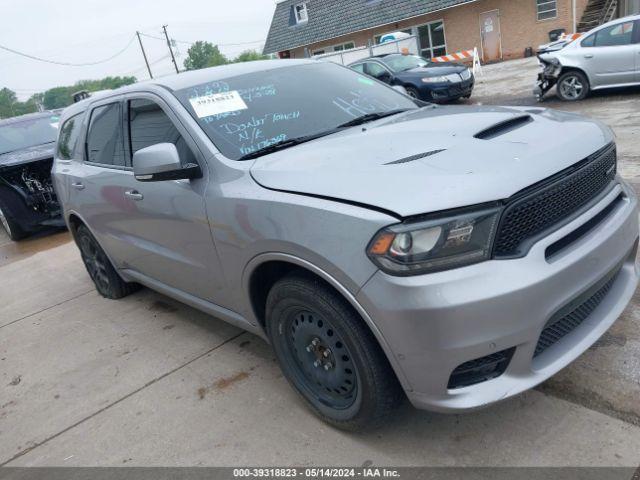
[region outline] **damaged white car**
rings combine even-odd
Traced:
[[[640,14],[615,20],[595,28],[574,41],[568,42],[555,42],[541,47],[537,55],[542,68],[534,92],[540,102],[546,93],[555,86],[558,97],[565,101],[575,101],[584,99],[590,91],[606,88],[640,85]]]

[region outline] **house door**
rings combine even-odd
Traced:
[[[480,14],[480,29],[482,45],[482,52],[483,62],[488,62],[500,60],[502,58],[501,41],[499,10],[494,10]]]

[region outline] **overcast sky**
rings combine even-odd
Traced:
[[[275,7],[274,0],[0,0],[0,45],[33,55],[67,63],[89,63],[109,58],[127,45],[137,30],[156,37],[162,36],[162,25],[167,24],[170,37],[177,40],[178,62],[181,68],[189,46],[187,42],[206,40],[219,45],[225,55],[232,57],[249,48],[262,49]],[[22,101],[34,93],[55,86],[72,84],[79,79],[98,79],[106,76],[133,75],[140,79],[149,78],[136,38],[123,54],[104,64],[84,67],[57,66],[28,59],[0,49],[0,88],[7,87],[15,91]],[[165,42],[142,36],[154,76],[166,75],[174,71]],[[232,44],[254,42],[244,45]]]

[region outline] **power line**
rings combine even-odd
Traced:
[[[250,45],[260,43],[264,41],[264,39],[260,40],[252,41],[236,43],[220,44],[215,44],[220,47],[235,46]],[[142,32],[139,33],[146,37],[158,40],[164,41],[166,39]],[[190,41],[173,39],[171,40],[177,42],[175,43],[180,43],[189,45],[193,45],[197,41]]]
[[[94,62],[82,63],[74,63],[64,62],[46,59],[39,57],[15,50],[6,46],[0,45],[0,49],[34,60],[57,65],[78,67],[99,65],[100,64],[105,63],[115,58],[123,53],[128,49],[137,36],[133,35],[125,47],[113,55],[108,58],[98,61]]]

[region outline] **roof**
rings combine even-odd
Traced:
[[[2,119],[0,117],[0,125],[7,125],[36,119],[58,115],[61,111],[61,109],[56,110],[49,110],[42,112],[38,112],[26,114],[14,117],[10,117]]]
[[[286,0],[277,4],[264,50],[265,53],[273,53],[311,44],[354,32],[400,21],[409,18],[472,2],[477,0],[305,0]],[[308,22],[301,24],[295,24],[293,7],[301,3],[307,3]]]

